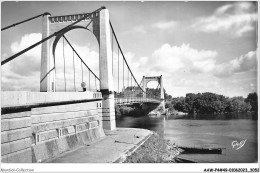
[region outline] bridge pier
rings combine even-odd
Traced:
[[[115,112],[114,101],[114,94],[108,94],[102,93],[103,100],[102,101],[102,123],[103,129],[110,130],[115,130],[116,128]]]
[[[100,27],[99,36],[97,34],[96,37],[99,37],[100,49],[100,56],[99,61],[100,71],[100,88],[102,95],[103,98],[102,103],[102,116],[103,128],[107,130],[116,130],[115,115],[114,96],[113,92],[114,88],[113,84],[112,65],[112,50],[110,30],[109,17],[109,13],[107,9],[104,9],[100,11],[99,19],[100,23],[99,22]]]
[[[41,67],[40,84],[40,91],[43,92],[49,92],[54,90],[55,89],[51,88],[50,75],[48,75],[50,68],[50,58],[49,56],[50,42],[48,39],[47,41],[43,42],[41,46]],[[50,15],[44,15],[42,18],[42,40],[50,35],[50,24],[49,19],[48,19]]]
[[[165,100],[164,99],[162,100],[161,98],[161,102],[159,106],[160,108],[161,106],[163,114],[167,113],[166,112],[165,107]]]

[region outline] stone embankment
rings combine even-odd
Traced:
[[[149,130],[133,128],[118,128],[114,131],[105,131],[106,136],[99,140],[93,143],[91,143],[76,150],[65,153],[53,159],[46,161],[53,163],[173,163],[175,162],[174,158],[179,154],[179,149],[173,144],[166,140],[165,140],[156,133]]]

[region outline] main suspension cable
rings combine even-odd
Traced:
[[[133,74],[126,60],[122,50],[119,43],[114,30],[112,25],[111,21],[109,21],[110,25],[111,28],[114,36],[117,43],[118,47],[119,48],[122,55],[123,59],[125,62],[127,66],[130,71],[130,72],[133,77],[135,81],[138,85],[139,88],[144,92],[143,90],[140,86]]]
[[[43,13],[39,15],[33,17],[22,21],[17,23],[15,23],[6,27],[2,28],[1,27],[1,31],[4,31],[5,30],[16,26],[29,21],[37,18],[45,15],[52,15],[50,13],[46,12],[44,13]]]

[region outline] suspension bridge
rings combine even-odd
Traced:
[[[1,123],[2,147],[4,162],[14,162],[23,155],[25,159],[29,158],[29,162],[36,162],[47,159],[68,150],[72,147],[71,140],[74,141],[75,145],[104,136],[103,129],[110,130],[116,130],[115,115],[115,106],[120,105],[143,104],[150,103],[157,104],[165,110],[163,81],[161,76],[144,76],[141,82],[139,83],[130,67],[120,45],[111,21],[109,18],[109,11],[104,6],[90,13],[74,14],[58,16],[53,16],[49,13],[44,13],[14,24],[1,29],[2,32],[16,26],[38,18],[42,18],[42,40],[1,61],[2,66],[17,59],[23,54],[41,44],[40,92],[2,91],[2,114]],[[99,45],[99,75],[95,74],[86,61],[80,55],[76,49],[66,36],[66,33],[75,29],[84,29],[93,33],[97,40]],[[63,64],[58,64],[56,52],[58,42],[62,42],[63,52]],[[151,81],[159,82],[155,93],[149,90],[146,85]],[[65,45],[69,46],[73,55],[65,55],[64,50]],[[58,71],[63,73],[62,79],[57,77]],[[54,149],[47,148],[45,147],[53,144]],[[70,68],[65,64],[70,64]],[[77,140],[73,139],[73,135]]]

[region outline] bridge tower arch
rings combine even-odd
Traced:
[[[67,15],[57,16],[46,15],[42,17],[42,39],[43,39],[60,30],[78,20],[88,15],[86,18],[70,28],[59,33],[57,36],[42,43],[41,61],[40,90],[42,92],[55,92],[55,81],[51,81],[53,75],[55,75],[54,64],[54,60],[51,59],[50,49],[54,47],[58,39],[67,32],[72,29],[79,28],[84,28],[90,31],[94,34],[97,39],[99,46],[99,67],[100,89],[103,98],[102,103],[102,120],[104,129],[112,130],[116,129],[115,120],[115,114],[113,88],[112,63],[112,57],[111,32],[109,20],[109,11],[103,7],[100,10],[93,13],[87,13]]]
[[[162,107],[163,111],[164,114],[165,112],[165,105],[164,90],[163,84],[162,75],[160,76],[153,76],[149,77],[147,76],[143,76],[142,83],[143,90],[146,92],[147,84],[152,81],[155,81],[159,83],[160,87],[160,98],[161,104],[160,102],[160,107]],[[143,98],[146,98],[146,94],[143,94]]]

